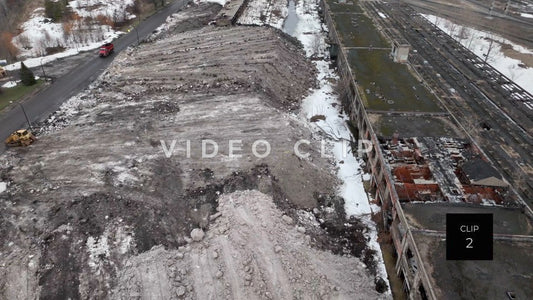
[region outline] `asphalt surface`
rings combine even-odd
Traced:
[[[137,32],[140,41],[150,34],[159,26],[164,23],[167,17],[181,9],[190,0],[176,0],[140,23],[137,28],[113,41],[115,48],[115,54],[105,58],[101,58],[96,55],[81,63],[67,74],[57,79],[50,86],[22,104],[27,115],[31,123],[42,121],[55,111],[68,99],[83,90],[101,74],[113,60],[114,56],[129,46],[137,44]],[[7,148],[3,142],[12,132],[19,129],[28,127],[26,119],[20,105],[17,105],[10,110],[6,110],[0,114],[0,154],[6,151]]]

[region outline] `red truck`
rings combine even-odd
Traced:
[[[99,56],[102,57],[106,57],[110,55],[110,54],[114,52],[114,45],[111,43],[107,43],[103,45],[102,45],[99,50]]]

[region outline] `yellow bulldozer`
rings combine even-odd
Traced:
[[[22,146],[27,146],[29,145],[36,140],[35,136],[28,130],[24,129],[20,129],[11,134],[5,141],[6,145],[11,147]]]

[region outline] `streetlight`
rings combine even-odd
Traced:
[[[40,60],[40,64],[42,69],[43,75],[44,80],[46,81],[46,76],[43,64],[42,65],[42,61],[44,57],[43,56]]]
[[[137,22],[136,26],[134,26],[136,32],[137,40],[137,45],[141,44],[140,43],[139,35],[138,30],[138,28],[137,28],[140,24],[140,16],[141,15],[137,16]]]
[[[29,119],[22,104],[23,103],[19,103],[20,106],[23,112],[25,117],[31,131],[32,130],[33,132],[33,128]]]

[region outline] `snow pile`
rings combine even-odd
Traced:
[[[492,40],[494,41],[492,45],[487,62],[499,71],[529,92],[533,94],[533,68],[525,66],[520,60],[508,57],[504,53],[501,45],[509,45],[513,50],[523,54],[533,55],[533,50],[524,47],[516,44],[498,35],[488,32],[479,30],[454,23],[446,19],[432,15],[421,14],[427,19],[477,55],[483,59],[487,53]]]
[[[2,193],[7,190],[7,183],[3,182],[0,182],[0,193]]]

